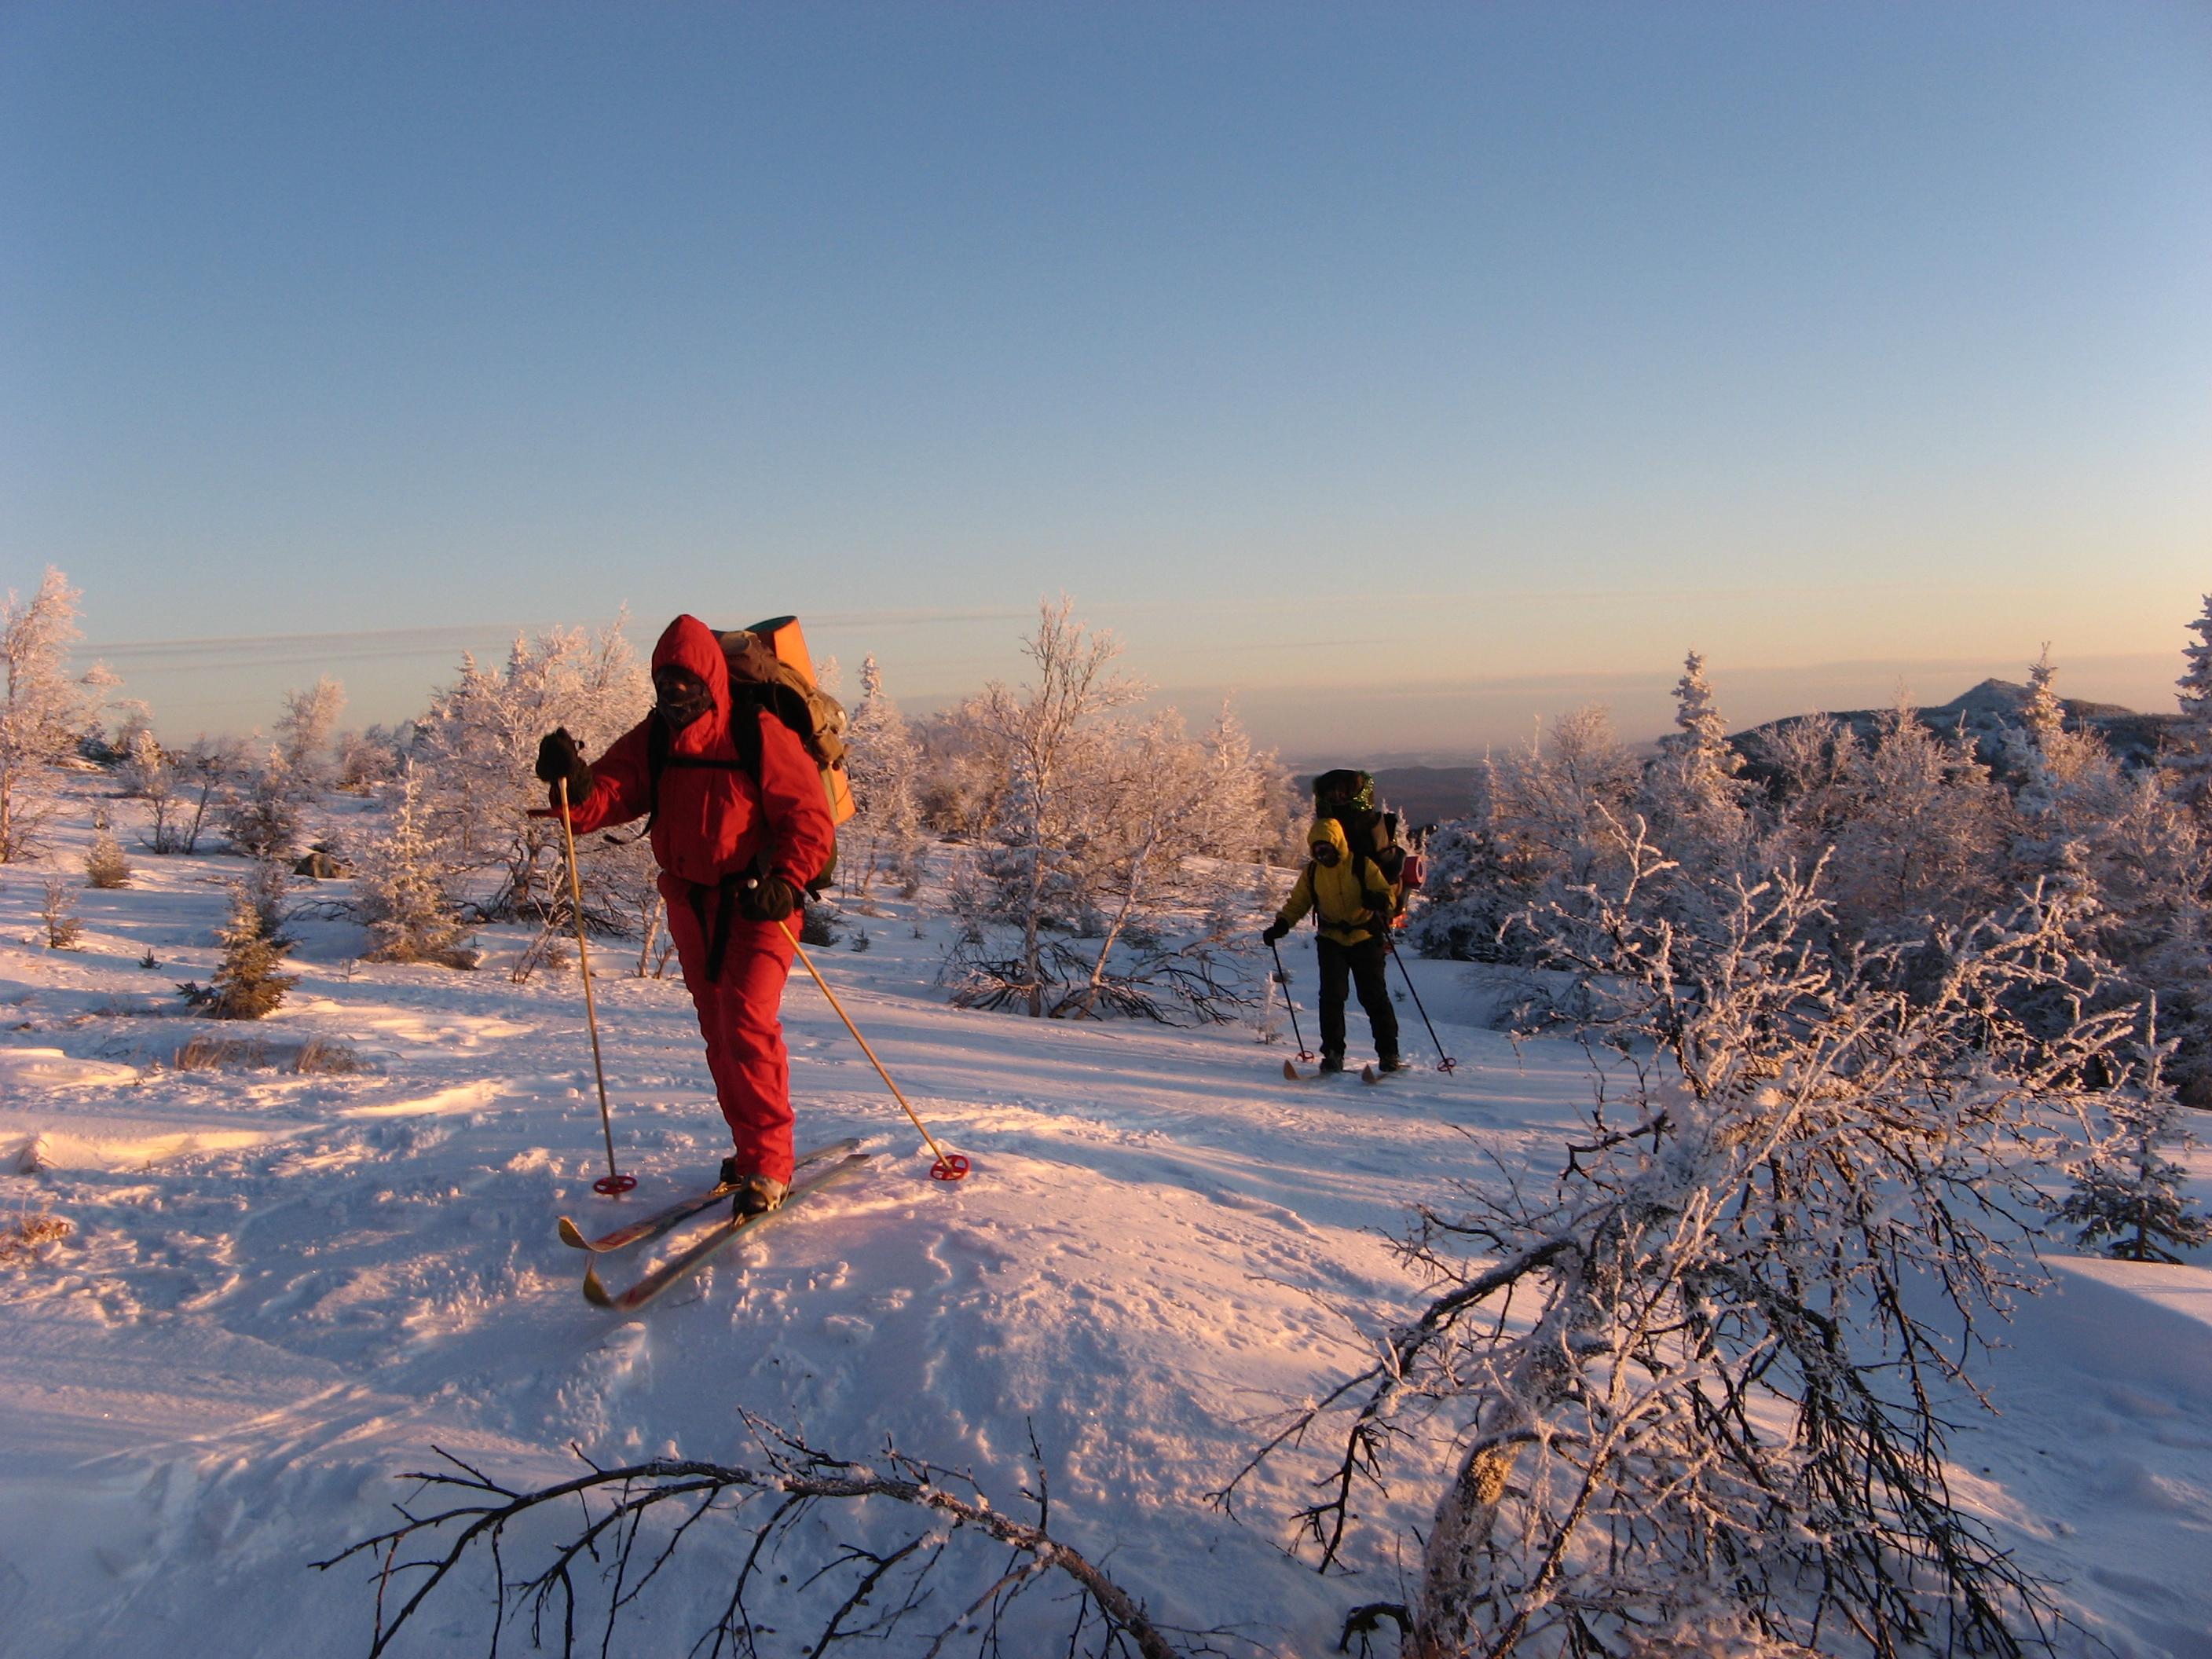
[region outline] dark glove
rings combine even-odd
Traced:
[[[739,915],[749,920],[762,922],[781,921],[789,917],[802,902],[801,890],[781,875],[770,874],[738,890],[734,900]]]
[[[578,804],[588,796],[592,786],[592,775],[574,738],[562,726],[542,738],[535,766],[535,776],[550,786],[565,781],[569,804]]]
[[[1262,941],[1273,946],[1290,932],[1289,925],[1279,919],[1268,925],[1262,933]]]

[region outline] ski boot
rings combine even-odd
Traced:
[[[724,1158],[720,1170],[720,1184],[732,1188],[732,1215],[740,1220],[780,1208],[788,1191],[788,1184],[759,1173],[740,1173],[735,1155]]]
[[[1378,1056],[1377,1069],[1383,1073],[1395,1073],[1405,1069],[1405,1063],[1401,1057],[1395,1054]]]
[[[1319,1062],[1318,1075],[1324,1076],[1340,1074],[1345,1070],[1343,1056],[1340,1054],[1324,1054]]]

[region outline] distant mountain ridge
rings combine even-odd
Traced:
[[[1413,829],[1464,817],[1471,810],[1480,766],[1407,764],[1370,767],[1379,799]],[[1962,730],[1976,741],[1978,757],[1986,763],[1998,758],[2005,730],[2021,726],[2029,691],[2021,684],[1991,677],[1944,704],[1914,709],[1921,724],[1946,737]],[[2154,763],[2163,738],[2179,723],[2179,714],[2142,714],[2116,704],[2062,697],[2064,722],[2069,729],[2091,731],[2100,737],[2124,766],[2133,769]],[[1729,740],[1746,759],[1747,772],[1755,778],[1768,775],[1773,738],[1818,715],[1798,713],[1734,734]],[[1833,711],[1830,716],[1864,742],[1872,741],[1887,709]],[[1295,779],[1300,792],[1309,792],[1314,773],[1299,773]]]
[[[1984,680],[1946,704],[1915,708],[1914,714],[1927,728],[1945,737],[1962,732],[1975,741],[1978,757],[1987,764],[1999,757],[2004,732],[2020,726],[2030,692],[2025,685],[1994,678]],[[2164,736],[2178,726],[2180,715],[2139,713],[2118,705],[2062,697],[2063,720],[2068,729],[2093,732],[2125,767],[2134,769],[2154,764]],[[1755,775],[1766,769],[1775,737],[1818,715],[1802,714],[1783,717],[1732,736],[1729,739]],[[1889,709],[1835,710],[1827,716],[1850,730],[1861,742],[1871,741]]]

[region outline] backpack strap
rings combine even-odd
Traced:
[[[763,787],[763,744],[757,718],[738,719],[757,707],[750,699],[733,698],[731,734],[738,756],[734,760],[673,754],[672,739],[665,721],[657,709],[648,714],[647,741],[647,813],[645,826],[622,845],[648,836],[658,817],[659,790],[662,775],[668,769],[738,771],[750,776],[758,793]]]

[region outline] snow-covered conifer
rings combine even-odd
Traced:
[[[370,935],[366,960],[399,963],[433,963],[450,967],[473,968],[477,957],[462,944],[464,928],[447,890],[428,824],[416,769],[410,764],[404,769],[389,828],[364,848],[356,878],[357,902]]]
[[[217,931],[223,954],[208,987],[186,981],[178,988],[191,1006],[211,1017],[224,1019],[258,1019],[276,1010],[298,976],[281,972],[282,963],[294,945],[272,920],[273,896],[283,892],[281,872],[272,878],[267,872],[282,869],[272,861],[264,860],[252,882],[232,883],[229,920]]]
[[[2212,806],[2212,594],[2206,594],[2200,613],[2188,626],[2197,640],[2184,648],[2185,671],[2177,682],[2179,720],[2161,758],[2178,797],[2199,811]]]
[[[2158,1037],[2157,1000],[2152,998],[2147,1015],[2141,1077],[2106,1095],[2104,1103],[2108,1133],[2074,1173],[2074,1189],[2058,1212],[2062,1221],[2081,1227],[2077,1240],[2087,1246],[2108,1238],[2107,1255],[2136,1261],[2179,1262],[2177,1249],[2197,1246],[2212,1238],[2212,1224],[2179,1190],[2186,1171],[2160,1149],[2190,1143],[2166,1067],[2179,1043]]]
[[[112,890],[129,886],[132,872],[123,849],[104,817],[96,820],[95,836],[85,859],[88,884],[96,889]]]
[[[1704,657],[1693,650],[1686,656],[1685,671],[1675,689],[1677,731],[1661,740],[1659,754],[1645,772],[1639,801],[1653,835],[1680,870],[1701,872],[1733,867],[1745,860],[1753,841],[1753,825],[1746,807],[1748,790],[1738,775],[1745,763],[1730,742],[1705,676]]]

